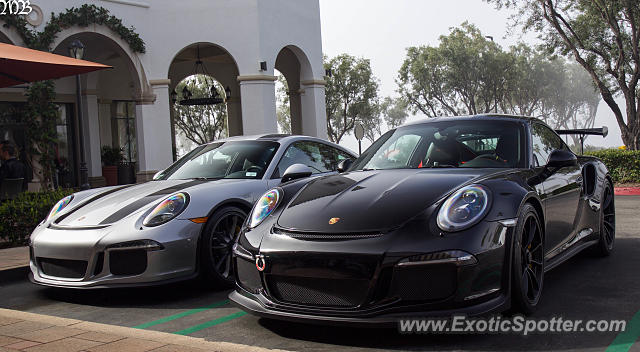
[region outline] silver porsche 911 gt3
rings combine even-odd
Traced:
[[[30,239],[31,278],[34,283],[50,286],[73,288],[91,288],[148,285],[188,279],[200,275],[209,283],[221,286],[233,285],[233,268],[231,264],[232,246],[254,202],[267,190],[286,180],[336,171],[341,160],[356,158],[353,153],[337,145],[312,137],[277,135],[265,135],[249,137],[234,137],[200,146],[154,177],[153,181],[141,184],[94,189],[76,193],[59,201],[47,217],[34,231]]]

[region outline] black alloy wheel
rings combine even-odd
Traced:
[[[200,246],[200,266],[202,279],[209,285],[221,288],[227,288],[232,286],[235,280],[235,276],[232,258],[233,246],[237,239],[247,215],[242,209],[235,207],[224,207],[214,213],[207,223]]]
[[[516,240],[514,246],[512,274],[513,272],[513,278],[512,297],[515,310],[525,314],[532,314],[538,304],[542,293],[544,276],[544,243],[543,230],[537,213],[534,207],[526,203],[522,210],[515,232]]]
[[[601,256],[609,256],[614,249],[616,225],[615,220],[615,199],[612,184],[607,180],[604,187],[600,213],[600,239],[596,248]]]

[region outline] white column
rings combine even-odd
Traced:
[[[301,90],[302,94],[301,98],[302,102],[302,134],[327,139],[326,105],[325,98],[325,84],[324,80],[310,80],[301,82],[302,86]]]
[[[148,104],[141,104],[136,106],[136,134],[138,150],[138,182],[150,180],[155,173],[169,166],[172,162],[172,147],[169,96],[169,80],[156,80],[150,82],[151,86],[156,97],[155,102]]]
[[[98,177],[102,176],[101,159],[100,120],[99,122],[99,109],[97,96],[92,92],[86,91],[82,98],[83,116],[83,121],[82,125],[83,129],[82,136],[85,150],[84,151],[89,177]]]
[[[243,135],[251,135],[269,133],[277,133],[276,101],[275,100],[275,76],[260,75],[254,76],[239,76],[238,80],[240,83],[241,93],[242,119]]]
[[[228,132],[229,136],[238,136],[243,134],[243,128],[241,98],[231,97],[227,102],[228,126]]]

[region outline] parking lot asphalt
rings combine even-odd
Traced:
[[[615,252],[611,257],[599,258],[585,252],[563,264],[546,275],[542,300],[533,318],[539,319],[555,317],[583,320],[631,320],[635,317],[634,332],[620,335],[614,332],[600,333],[596,332],[550,333],[523,336],[511,334],[462,335],[403,335],[392,329],[369,329],[325,327],[265,320],[247,314],[229,304],[227,298],[228,291],[213,291],[194,281],[150,288],[79,291],[47,288],[33,285],[25,277],[0,283],[0,307],[5,308],[100,323],[160,331],[205,338],[212,341],[222,341],[289,350],[322,351],[349,350],[444,350],[511,351],[604,351],[614,352],[631,351],[640,352],[640,342],[630,345],[638,338],[640,323],[640,215],[640,196],[616,197],[617,219],[617,239]]]

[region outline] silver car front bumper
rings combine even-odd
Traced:
[[[41,226],[35,230],[31,238],[30,258],[31,280],[35,283],[52,287],[89,288],[135,286],[149,285],[191,278],[197,274],[196,259],[198,240],[203,225],[186,220],[173,220],[166,224],[152,228],[136,228],[130,223],[118,224],[103,228],[85,229],[64,229]],[[156,242],[158,246],[142,245]]]

